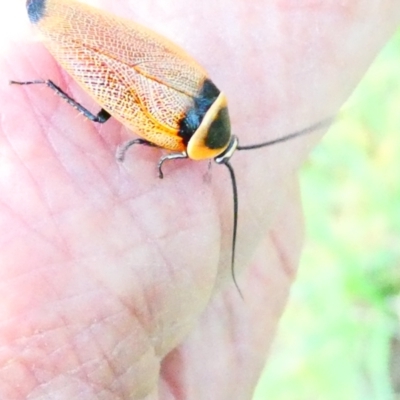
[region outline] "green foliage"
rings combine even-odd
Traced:
[[[289,306],[281,322],[280,330],[269,361],[255,394],[253,400],[308,400],[312,399],[335,400],[382,400],[400,398],[400,371],[394,372],[400,361],[400,295],[400,31],[381,53],[349,101],[350,113],[332,129],[311,156],[301,175],[302,190],[307,224],[307,240],[298,279],[293,289]]]

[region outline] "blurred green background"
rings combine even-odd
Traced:
[[[345,107],[351,110],[340,123],[333,127],[313,153],[301,173],[301,180],[307,230],[307,238],[298,278],[294,287],[267,365],[252,400],[389,400],[400,399],[400,153],[400,30],[382,51]]]

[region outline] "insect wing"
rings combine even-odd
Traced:
[[[193,98],[197,96],[207,75],[205,71],[192,59],[176,46],[160,36],[137,24],[111,15],[75,1],[57,0],[46,0],[44,15],[36,24],[46,41],[46,45],[57,60],[76,81],[109,113],[143,137],[162,147],[179,151],[184,150],[181,138],[177,136],[180,121],[193,103]]]

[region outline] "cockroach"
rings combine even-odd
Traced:
[[[94,114],[76,101],[50,80],[35,80],[22,82],[10,81],[19,85],[44,84],[91,121],[104,123],[112,116],[140,136],[124,144],[117,157],[122,161],[129,147],[136,144],[146,145],[168,150],[158,161],[158,177],[163,178],[162,166],[166,160],[181,159],[204,160],[213,158],[216,163],[225,165],[229,172],[233,190],[233,226],[231,256],[231,271],[234,284],[242,295],[235,276],[235,255],[238,218],[238,193],[235,175],[229,160],[235,151],[258,149],[280,143],[311,132],[328,125],[330,121],[326,120],[300,131],[267,142],[241,147],[236,136],[232,135],[226,97],[209,78],[207,72],[194,59],[172,42],[147,28],[136,23],[113,15],[73,0],[28,0],[26,6],[30,22],[36,26],[43,36],[45,45],[58,62],[101,107],[100,113]]]

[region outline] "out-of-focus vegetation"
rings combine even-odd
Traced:
[[[290,302],[283,318],[270,359],[252,400],[383,400],[400,399],[400,115],[400,31],[381,53],[350,100],[350,109],[343,121],[334,126],[313,153],[301,173],[301,180],[307,227],[307,240],[298,279],[292,291]]]

